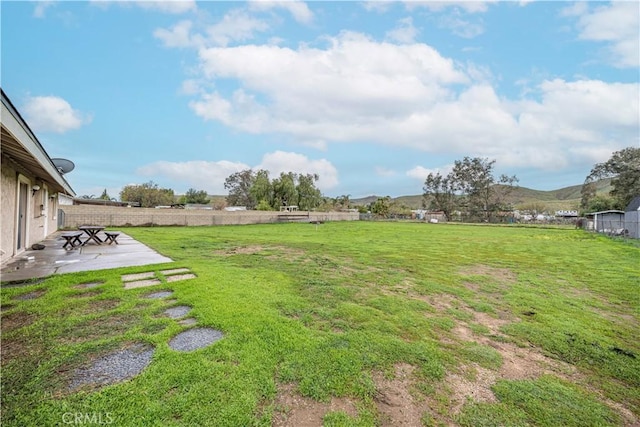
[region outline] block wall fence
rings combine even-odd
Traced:
[[[82,225],[100,225],[108,227],[141,226],[202,226],[225,225],[240,225],[264,223],[274,223],[286,221],[298,221],[302,222],[319,221],[350,221],[359,220],[359,214],[350,212],[294,212],[284,215],[280,212],[264,211],[239,211],[231,212],[227,211],[205,210],[171,209],[137,208],[84,205],[65,205],[60,207],[60,216],[59,227],[63,229],[74,229]]]

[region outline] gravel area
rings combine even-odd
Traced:
[[[164,311],[165,314],[173,319],[177,319],[183,317],[190,311],[191,311],[191,307],[187,306],[178,306],[176,307],[172,307]]]
[[[169,341],[169,346],[173,349],[179,351],[190,351],[205,347],[223,338],[222,332],[211,328],[194,328],[181,332]]]
[[[160,299],[168,297],[172,295],[174,291],[158,291],[160,292],[155,292],[147,295],[143,298],[154,299]]]
[[[69,384],[69,389],[73,390],[85,385],[100,386],[117,383],[133,377],[139,374],[151,361],[155,349],[143,344],[135,344],[127,348],[120,349],[96,359],[92,362],[91,366],[77,369],[74,373]]]

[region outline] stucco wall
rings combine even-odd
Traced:
[[[23,248],[28,248],[32,245],[43,240],[57,230],[57,212],[58,204],[56,194],[48,192],[46,183],[29,174],[29,172],[2,156],[1,171],[1,183],[0,217],[1,221],[0,234],[0,247],[1,263],[18,254],[15,247],[16,241],[17,196],[19,177],[29,186],[28,205],[26,216],[27,226],[27,232]],[[34,193],[30,191],[35,183],[42,188]]]
[[[234,212],[220,211],[172,209],[135,208],[105,206],[76,205],[59,207],[64,211],[64,228],[75,228],[81,225],[101,225],[109,227],[156,225],[202,226],[221,225],[233,225],[280,222],[284,219],[279,212],[251,211],[238,211]],[[358,213],[328,212],[295,212],[287,215],[287,219],[303,221],[351,221],[359,219]]]
[[[7,160],[6,162],[3,155],[1,166],[0,196],[1,198],[0,203],[1,207],[0,212],[0,219],[1,223],[0,232],[0,254],[2,263],[13,255],[13,249],[15,237],[15,227],[13,226],[15,219],[15,207],[17,183],[17,172]]]

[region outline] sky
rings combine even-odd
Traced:
[[[273,179],[282,172],[318,173],[318,186],[326,197],[421,194],[425,178],[431,172],[449,173],[455,161],[468,156],[495,160],[494,174],[517,175],[521,186],[545,191],[582,183],[594,164],[608,160],[613,152],[640,144],[640,4],[636,1],[596,2],[530,1],[394,1],[266,1],[232,2],[202,1],[13,1],[1,1],[1,85],[50,156],[71,159],[76,168],[65,176],[78,196],[107,194],[116,199],[124,185],[152,182],[183,195],[189,188],[225,195],[224,178],[243,169],[267,169]]]

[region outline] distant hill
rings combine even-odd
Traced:
[[[577,210],[580,204],[582,183],[581,184],[548,191],[538,190],[523,187],[516,187],[507,200],[517,208],[522,208],[531,204],[542,205],[547,210],[553,211],[558,210]],[[392,198],[392,200],[405,205],[413,209],[418,209],[422,208],[422,194],[417,195],[409,195]],[[612,190],[611,179],[605,179],[600,181],[596,184],[597,194],[605,194]],[[351,199],[351,203],[356,206],[367,205],[377,200],[378,196],[373,195],[362,198]]]

